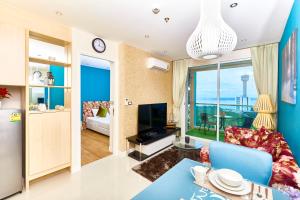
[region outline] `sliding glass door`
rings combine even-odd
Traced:
[[[188,116],[188,135],[198,137],[204,138],[212,140],[216,140],[217,132],[217,81],[218,65],[207,65],[209,66],[204,66],[200,69],[193,68],[189,72],[189,87],[188,91],[189,99],[189,106],[190,110]]]
[[[253,68],[249,59],[248,61],[244,61],[218,64],[190,68],[189,72],[187,96],[188,96],[186,117],[187,121],[187,135],[198,137],[211,140],[224,140],[224,131],[227,126],[236,126],[248,128],[251,126],[255,115],[252,108],[257,97],[256,89],[253,74]]]

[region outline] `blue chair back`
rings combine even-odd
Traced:
[[[212,167],[218,169],[225,168],[234,170],[240,173],[244,178],[257,183],[265,185],[268,185],[270,179],[272,174],[272,156],[268,153],[254,149],[246,147],[231,144],[220,142],[211,142],[209,146],[209,150],[210,154],[209,154]]]

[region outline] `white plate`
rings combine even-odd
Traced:
[[[213,185],[217,188],[221,190],[230,194],[242,196],[243,195],[249,194],[251,191],[251,186],[249,182],[245,181],[244,186],[245,188],[243,190],[239,191],[233,191],[225,188],[220,185],[216,182],[216,177],[217,175],[215,171],[211,171],[208,176],[209,180],[212,184]]]
[[[217,174],[215,174],[215,182],[224,188],[232,191],[240,191],[245,189],[245,184],[246,184],[244,180],[241,185],[237,187],[233,187],[229,186],[224,183],[219,179]]]
[[[218,177],[220,181],[225,184],[232,187],[239,187],[243,182],[243,178],[241,174],[233,170],[224,168],[225,169],[218,169],[217,172]]]

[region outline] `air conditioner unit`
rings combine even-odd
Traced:
[[[151,69],[157,69],[161,70],[166,71],[169,69],[169,63],[166,62],[152,57],[148,59],[148,65],[147,67]]]

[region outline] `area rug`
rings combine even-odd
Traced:
[[[132,168],[132,170],[141,175],[147,179],[153,182],[170,169],[182,160],[182,159],[187,158],[197,161],[201,161],[200,160],[199,150],[190,150],[186,151],[186,150],[177,149],[176,147],[173,147],[168,150],[165,151],[146,161]]]

